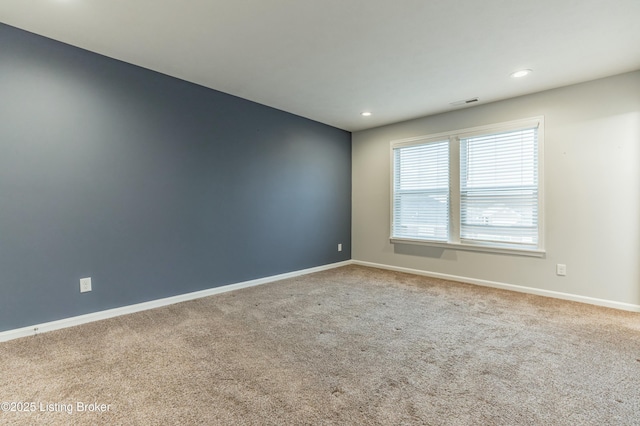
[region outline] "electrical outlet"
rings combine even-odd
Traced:
[[[565,264],[557,264],[556,267],[556,274],[559,276],[566,276],[567,272],[567,269]]]
[[[92,291],[91,277],[86,277],[88,278],[84,278],[80,279],[80,291],[81,293],[85,292],[89,292]]]
[[[342,250],[342,244],[340,244],[342,243],[338,244],[338,252],[341,252]]]

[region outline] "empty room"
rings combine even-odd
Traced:
[[[198,0],[190,1],[1,0],[0,15],[0,424],[274,425],[640,425],[640,24],[639,0],[527,1],[424,0],[388,1]]]

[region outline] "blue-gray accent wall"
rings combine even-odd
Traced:
[[[350,259],[351,245],[351,136],[349,132],[60,43],[0,23],[0,332],[50,321]],[[80,294],[79,278],[92,276],[93,292]]]

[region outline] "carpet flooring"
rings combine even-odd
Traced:
[[[349,266],[21,339],[0,343],[0,399],[3,403],[0,424],[259,425],[640,425],[640,314],[357,266]]]

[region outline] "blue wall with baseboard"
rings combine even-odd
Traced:
[[[112,59],[0,24],[0,332],[50,321],[350,259],[351,243],[351,133]],[[92,276],[93,292],[79,293],[79,278]],[[337,244],[342,243],[345,250],[337,252]]]

